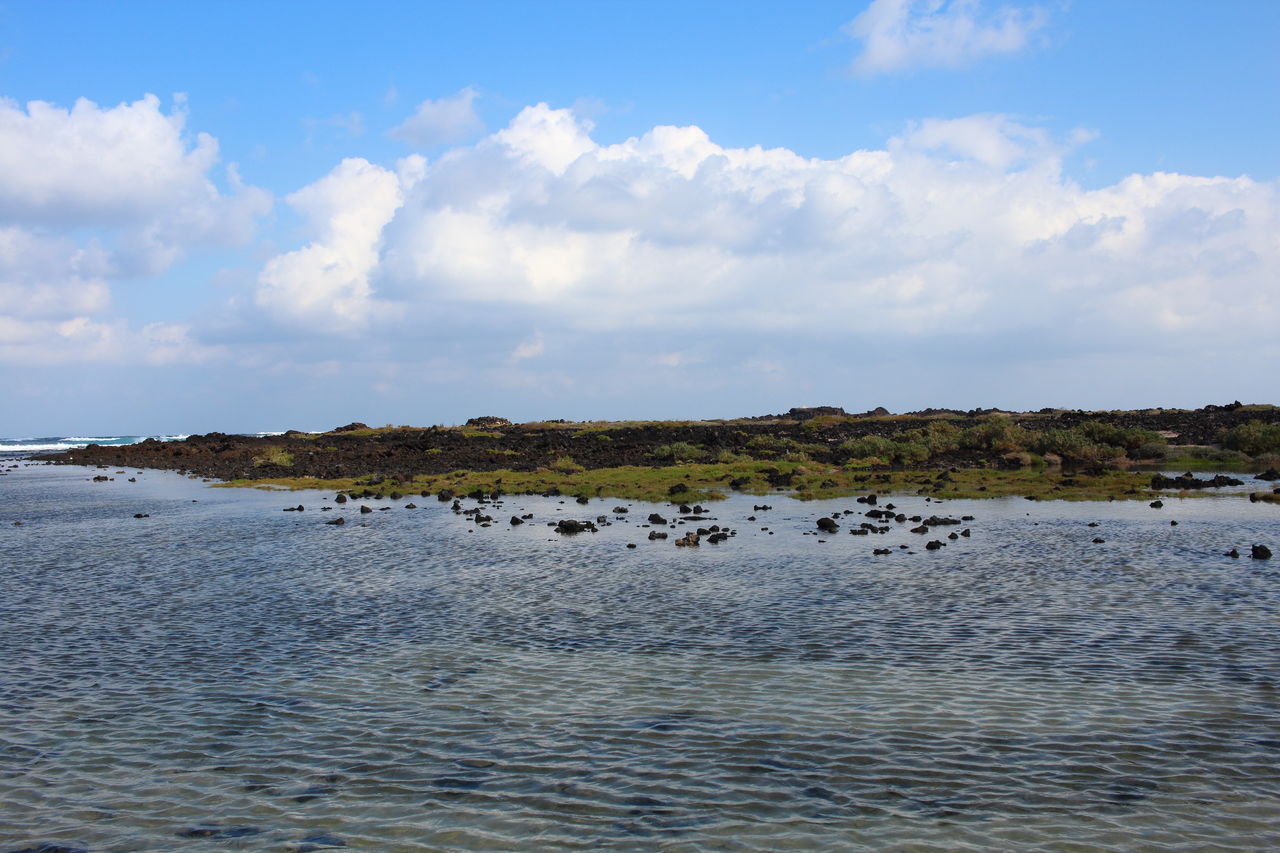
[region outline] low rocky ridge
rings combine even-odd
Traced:
[[[1151,437],[1177,445],[1212,445],[1225,431],[1258,421],[1270,430],[1280,423],[1280,407],[1228,405],[1191,410],[1152,410],[1117,412],[1044,411],[1032,413],[939,410],[892,416],[880,409],[854,416],[834,407],[794,409],[785,415],[723,421],[586,423],[544,422],[517,425],[495,416],[476,418],[463,427],[387,427],[375,430],[356,422],[319,435],[293,431],[277,436],[263,437],[209,433],[174,442],[147,441],[125,446],[90,446],[42,457],[56,463],[178,470],[221,480],[262,480],[305,477],[326,480],[375,476],[403,480],[455,471],[530,471],[567,465],[591,470],[627,466],[669,466],[721,458],[727,453],[754,459],[777,459],[796,452],[821,465],[846,465],[859,439],[894,439],[923,430],[1015,427],[1029,435],[1051,436],[1085,426],[1150,432]],[[949,448],[911,464],[891,458],[879,459],[889,468],[1016,467],[1020,462],[994,442],[988,447]]]

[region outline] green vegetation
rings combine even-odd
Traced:
[[[1220,442],[1225,449],[1238,451],[1253,456],[1269,453],[1280,453],[1280,424],[1266,424],[1257,420],[1252,420],[1246,423],[1223,431],[1220,436]]]
[[[579,465],[571,456],[565,455],[557,458],[551,465],[552,470],[561,474],[577,474],[585,471],[584,466]]]
[[[688,462],[701,460],[707,456],[707,452],[700,447],[696,445],[681,441],[657,446],[652,452],[652,456],[657,459],[679,462]]]
[[[1242,472],[1257,469],[1260,463],[1246,454],[1236,451],[1196,445],[1176,445],[1167,447],[1167,451],[1163,457],[1159,457],[1159,464],[1161,468],[1196,471],[1221,471]]]
[[[504,436],[502,433],[478,430],[474,429],[465,428],[461,431],[464,438],[477,438],[500,439]]]
[[[252,459],[252,464],[255,468],[272,466],[279,467],[292,467],[294,463],[294,455],[280,447],[269,447]]]
[[[362,478],[323,480],[312,478],[272,478],[268,480],[238,480],[219,486],[331,490],[370,495],[433,493],[446,488],[461,495],[476,489],[521,494],[554,493],[662,502],[676,496],[683,501],[719,500],[732,491],[762,495],[781,492],[799,500],[849,497],[873,492],[883,495],[925,495],[939,499],[1020,497],[1038,500],[1100,500],[1149,499],[1176,493],[1151,491],[1149,473],[1117,471],[1070,475],[1058,471],[1034,470],[963,469],[952,471],[903,470],[891,471],[759,461],[652,467],[630,466],[585,470],[571,460],[558,466],[531,471],[457,471],[407,480]],[[1207,492],[1183,492],[1180,496],[1203,497]]]
[[[962,429],[942,418],[925,427],[900,431],[890,436],[868,436],[844,442],[838,448],[845,461],[860,460],[866,463],[907,467],[924,465],[960,452],[978,452],[1000,457],[1012,457],[1008,461],[1038,467],[1045,456],[1054,455],[1069,467],[1097,469],[1114,467],[1123,459],[1153,458],[1144,455],[1164,446],[1164,439],[1157,433],[1141,429],[1117,427],[1094,421],[1087,421],[1073,427],[1041,430],[1026,429],[1004,416],[992,415],[976,426]]]

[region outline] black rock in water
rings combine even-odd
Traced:
[[[584,532],[598,532],[595,524],[589,521],[582,521],[571,519],[562,519],[557,523],[555,528],[558,533],[571,535]]]

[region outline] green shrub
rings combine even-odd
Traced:
[[[875,457],[886,461],[891,460],[897,447],[895,441],[879,436],[867,436],[851,440],[841,443],[838,449],[848,458],[863,459]]]
[[[265,467],[269,466],[290,467],[295,463],[293,454],[279,447],[269,447],[253,458],[252,463],[253,467]]]
[[[1135,427],[1124,427],[1093,421],[1087,421],[1080,424],[1076,429],[1080,432],[1092,443],[1121,447],[1128,451],[1135,451],[1145,444],[1162,444],[1166,442],[1163,436],[1155,432]]]
[[[557,458],[550,466],[553,470],[562,473],[577,473],[586,470],[584,466],[579,465],[571,456],[565,455]]]
[[[1255,456],[1266,453],[1280,453],[1280,424],[1267,424],[1257,420],[1251,421],[1223,431],[1220,435],[1220,442],[1224,448]]]
[[[1163,459],[1167,457],[1170,449],[1167,443],[1162,441],[1158,443],[1150,442],[1142,444],[1134,451],[1129,454],[1134,458],[1141,459]]]
[[[1027,443],[1028,432],[1006,418],[998,416],[988,416],[983,423],[964,431],[959,438],[961,447],[997,453],[1019,452],[1023,450]]]
[[[926,427],[903,431],[895,435],[896,442],[900,444],[911,444],[925,447],[931,455],[940,455],[953,452],[960,448],[964,432],[951,423],[946,421],[935,421]]]
[[[681,441],[657,446],[651,453],[655,458],[680,462],[696,461],[702,459],[707,455],[705,450],[691,443]]]

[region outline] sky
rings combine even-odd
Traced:
[[[886,0],[792,4],[755,2],[165,3],[0,2],[0,436],[328,429],[345,423],[447,425],[480,415],[536,419],[731,418],[818,404],[865,410],[1196,407],[1207,403],[1280,401],[1280,4],[1266,0]]]

